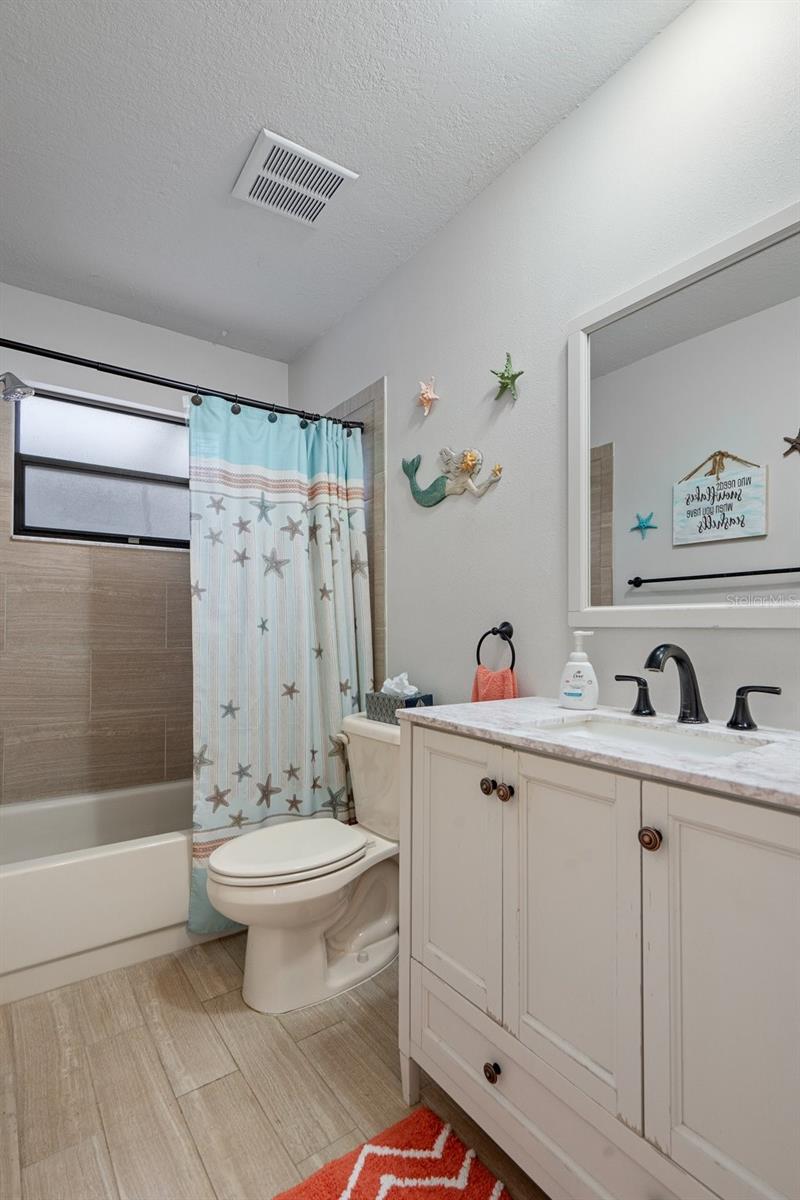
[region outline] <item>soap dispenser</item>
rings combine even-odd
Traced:
[[[575,640],[575,646],[563,670],[559,698],[559,705],[566,708],[588,710],[596,708],[598,699],[598,686],[595,672],[583,648],[583,639],[588,636],[592,636],[593,631],[584,631],[576,630],[573,635]]]

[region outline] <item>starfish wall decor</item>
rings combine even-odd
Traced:
[[[658,529],[657,525],[653,524],[653,520],[654,512],[652,512],[644,517],[637,513],[636,516],[636,523],[630,529],[631,532],[640,532],[642,540],[645,540],[648,531]]]
[[[510,394],[512,398],[515,402],[518,398],[517,387],[517,380],[525,371],[514,371],[512,364],[511,355],[507,351],[505,364],[502,370],[490,370],[497,377],[499,384],[495,399],[501,398],[507,390]]]
[[[800,427],[796,436],[795,437],[787,436],[783,438],[784,442],[788,443],[789,448],[783,452],[783,456],[786,457],[795,452],[800,453]]]
[[[434,402],[440,398],[434,389],[435,380],[433,376],[426,382],[420,381],[420,388],[418,396],[418,404],[423,407],[424,415],[428,416]]]

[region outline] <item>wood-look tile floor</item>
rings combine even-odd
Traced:
[[[241,996],[244,933],[74,984],[0,1008],[0,1198],[15,1200],[267,1200],[408,1114],[399,1086],[396,964],[351,992],[311,1008],[277,1018],[257,1014],[244,1005]],[[448,1122],[506,1184],[515,1200],[546,1200],[545,1196],[441,1090],[428,1082],[422,1099]]]

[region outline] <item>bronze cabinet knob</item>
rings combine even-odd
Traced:
[[[486,1079],[490,1084],[495,1085],[502,1072],[499,1063],[486,1062],[483,1066],[483,1072]]]
[[[638,837],[639,842],[643,849],[650,851],[657,851],[661,846],[663,839],[660,831],[651,827],[644,827],[639,830]]]
[[[515,794],[515,790],[513,786],[502,783],[497,786],[497,795],[499,800],[506,802],[510,800]]]
[[[483,777],[480,782],[480,789],[484,795],[489,796],[494,792],[497,787],[496,781],[487,777]]]

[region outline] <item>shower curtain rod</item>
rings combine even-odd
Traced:
[[[220,391],[215,388],[204,388],[172,379],[117,366],[0,337],[0,347],[18,351],[95,370],[99,372],[135,380],[178,391],[217,396],[230,403],[260,409],[270,412],[294,415],[309,421],[324,419],[341,424],[348,429],[356,428],[363,430],[363,422],[349,420],[317,414]]]

